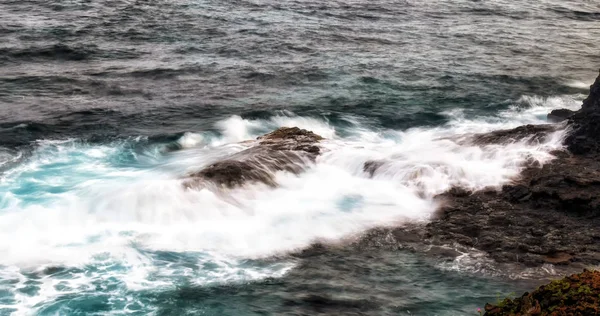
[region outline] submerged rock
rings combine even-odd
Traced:
[[[371,177],[373,177],[379,168],[383,166],[386,162],[387,161],[379,160],[368,160],[370,161],[366,161],[363,165],[363,172],[367,173]]]
[[[298,174],[304,171],[307,164],[314,160],[320,153],[319,141],[324,138],[312,132],[295,127],[283,127],[258,138],[255,146],[232,155],[223,160],[214,163],[198,171],[188,175],[183,185],[187,188],[202,188],[208,185],[215,185],[219,187],[234,188],[249,182],[262,183],[272,187],[278,186],[273,175],[278,171],[285,171]]]
[[[512,315],[553,315],[557,316],[564,315],[596,315],[600,314],[600,272],[585,270],[583,273],[575,274],[542,286],[530,293],[524,293],[521,297],[513,299],[507,298],[494,305],[488,303],[485,307],[485,315],[489,316]]]

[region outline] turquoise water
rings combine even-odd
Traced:
[[[301,313],[344,314],[390,314],[445,315],[468,314],[499,296],[537,284],[537,277],[551,275],[553,270],[505,271],[473,253],[451,260],[403,250],[402,246],[358,248],[342,240],[360,238],[359,232],[394,221],[424,221],[435,208],[431,198],[456,182],[476,187],[502,182],[519,169],[515,161],[531,157],[544,161],[549,150],[560,147],[560,136],[547,144],[481,148],[461,145],[444,138],[540,121],[547,108],[535,104],[490,117],[467,118],[450,112],[451,123],[435,129],[377,130],[352,120],[338,127],[326,120],[292,115],[263,120],[248,120],[233,116],[215,125],[218,132],[187,133],[173,142],[159,142],[140,137],[98,144],[77,140],[39,141],[2,175],[0,223],[2,234],[0,250],[5,254],[1,270],[3,310],[7,313],[48,315],[129,314],[185,315],[240,315]],[[324,155],[303,175],[278,174],[281,187],[275,190],[257,185],[216,195],[210,191],[183,190],[181,175],[249,146],[236,143],[282,125],[300,125],[327,136]],[[398,162],[385,174],[370,180],[362,170],[363,162],[382,155],[394,158]],[[313,255],[299,257],[296,253],[317,240],[339,246]],[[563,98],[564,105],[577,106],[576,99]],[[418,178],[414,176],[415,166],[421,165]],[[430,152],[431,159],[423,159],[424,152]]]
[[[512,292],[521,292],[556,274],[552,266],[526,270],[497,265],[476,251],[466,250],[456,259],[443,258],[421,250],[409,250],[402,244],[374,239],[364,233],[376,227],[425,223],[438,206],[433,197],[456,185],[474,189],[501,185],[517,176],[524,160],[548,161],[552,150],[561,148],[562,133],[556,133],[544,143],[473,146],[463,141],[470,135],[527,124],[545,123],[547,112],[557,108],[577,109],[597,73],[600,6],[593,2],[548,0],[535,3],[515,3],[511,1],[220,1],[216,0],[132,1],[26,1],[0,1],[0,315],[477,315],[476,309]],[[280,126],[300,126],[327,138],[321,144],[323,154],[300,175],[276,173],[277,189],[251,184],[236,190],[184,190],[181,180],[186,175],[252,145],[247,142]],[[388,161],[373,178],[363,171],[365,161]]]

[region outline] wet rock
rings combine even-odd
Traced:
[[[570,117],[576,112],[568,109],[555,109],[557,110],[552,110],[548,115],[547,117],[548,121],[555,123],[561,122],[566,120]]]
[[[540,125],[525,125],[512,129],[495,131],[488,133],[476,135],[472,138],[472,142],[477,145],[500,144],[507,144],[516,142],[525,141],[528,143],[535,143],[544,142],[551,133],[559,130],[562,127],[552,124],[544,124]]]
[[[365,162],[363,166],[363,171],[368,174],[369,174],[370,177],[373,177],[379,168],[385,164],[385,161],[377,160],[372,160]]]
[[[427,234],[447,243],[457,243],[475,248],[485,252],[497,262],[518,262],[529,266],[547,263],[566,264],[576,261],[592,264],[600,262],[595,258],[586,255],[591,252],[600,253],[599,239],[594,239],[600,220],[600,166],[595,159],[570,157],[557,159],[541,168],[530,167],[523,172],[520,179],[513,184],[504,186],[500,191],[480,191],[467,195],[446,193],[437,197],[444,203],[435,219],[426,226]],[[573,257],[568,260],[552,261],[552,254],[556,252],[568,253]]]
[[[275,181],[272,174],[267,170],[263,169],[259,164],[252,164],[246,161],[227,160],[213,164],[204,169],[199,172],[191,174],[190,177],[197,179],[201,178],[215,183],[229,187],[241,186],[248,181],[261,182],[271,186],[276,186]],[[191,183],[187,185],[191,187]]]
[[[584,101],[581,109],[569,118],[569,124],[573,130],[566,139],[565,142],[571,152],[579,155],[596,154],[600,154],[600,76],[599,76],[590,88],[590,94]]]
[[[531,196],[531,192],[528,186],[524,185],[507,185],[503,186],[502,191],[506,196],[507,199],[514,202],[517,201],[522,201],[527,199]]]
[[[56,274],[62,272],[66,270],[66,268],[61,266],[48,266],[50,267],[46,267],[43,271],[43,274],[47,275],[51,275]]]
[[[519,178],[497,190],[485,190],[474,192],[467,192],[459,188],[454,188],[437,197],[442,206],[430,223],[424,226],[424,236],[431,236],[426,242],[437,244],[457,244],[475,248],[484,252],[497,262],[512,262],[529,266],[539,266],[544,264],[565,265],[600,264],[600,251],[600,235],[596,232],[600,222],[600,143],[600,76],[591,88],[590,95],[579,110],[568,119],[567,126],[573,130],[565,142],[570,152],[556,151],[554,160],[541,166],[535,165],[526,166]],[[475,136],[472,140],[476,145],[503,144],[518,141],[536,142],[541,140],[564,125],[527,125],[513,129],[493,132]],[[566,115],[567,111],[559,111]]]
[[[393,230],[392,234],[394,237],[396,242],[403,244],[409,243],[413,243],[418,242],[422,240],[422,236],[418,233],[414,231],[406,230],[403,229]]]
[[[259,140],[263,143],[268,143],[272,141],[290,140],[297,143],[314,143],[324,139],[320,136],[310,131],[296,127],[281,127],[274,131],[265,135],[258,137]]]
[[[272,187],[278,186],[274,178],[275,172],[282,171],[298,174],[304,171],[309,163],[315,159],[320,153],[319,141],[324,138],[312,132],[295,127],[282,127],[257,139],[255,146],[230,156],[223,160],[214,163],[196,172],[189,174],[184,182],[185,188],[202,188],[212,186],[230,188],[238,187],[248,183],[262,183]]]

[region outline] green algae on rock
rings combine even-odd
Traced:
[[[584,272],[579,274],[575,274],[539,287],[538,289],[530,293],[526,293],[520,298],[511,299],[507,298],[496,305],[487,304],[485,307],[485,315],[489,316],[512,315],[524,316],[529,315],[551,316],[574,315],[600,315],[600,271],[594,271],[584,270]]]

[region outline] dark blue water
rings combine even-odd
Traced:
[[[578,108],[600,64],[600,5],[592,1],[547,0],[529,4],[503,1],[168,1],[14,1],[0,0],[0,255],[0,314],[24,315],[316,315],[476,315],[476,308],[507,294],[528,289],[552,272],[551,266],[536,270],[504,270],[471,253],[454,260],[403,249],[402,245],[357,247],[346,239],[361,240],[361,233],[372,227],[425,220],[434,207],[430,198],[454,184],[478,187],[501,184],[518,172],[518,162],[528,155],[544,160],[548,151],[560,145],[558,141],[538,147],[467,148],[440,138],[546,121],[545,114],[556,107]],[[252,187],[224,198],[205,192],[183,192],[177,180],[184,174],[241,149],[238,143],[287,124],[310,129],[330,139],[329,151],[306,176],[281,175],[282,187],[274,191]],[[367,179],[360,169],[365,160],[385,157],[399,160],[394,170],[381,179]],[[316,240],[335,247],[306,256],[296,255]]]

